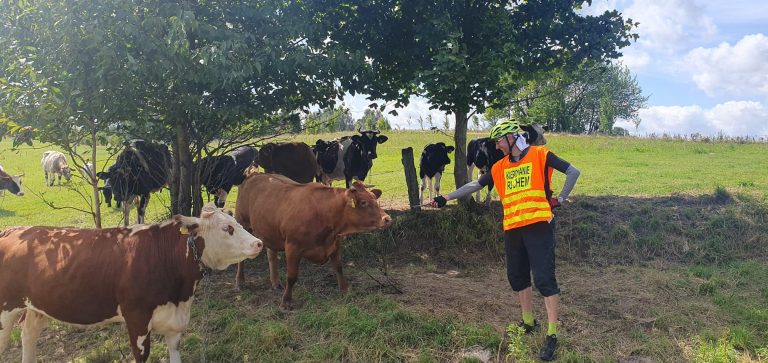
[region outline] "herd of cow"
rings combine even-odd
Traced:
[[[208,269],[222,270],[237,263],[236,286],[241,286],[244,278],[242,261],[257,256],[263,247],[267,248],[270,279],[272,289],[283,290],[280,308],[292,309],[292,292],[302,257],[316,264],[332,263],[340,290],[346,293],[348,285],[342,271],[341,244],[346,235],[389,227],[393,220],[376,202],[383,192],[362,184],[377,156],[376,146],[388,140],[377,131],[361,131],[359,135],[328,141],[318,140],[313,147],[297,142],[265,145],[258,152],[250,147],[240,147],[227,155],[210,157],[199,161],[202,184],[216,199],[204,207],[200,217],[175,216],[166,223],[143,225],[143,213],[150,193],[166,185],[171,162],[167,147],[137,140],[130,143],[106,172],[96,173],[106,183],[102,190],[109,191],[125,210],[136,197],[140,198],[138,224],[131,227],[92,229],[50,227],[17,227],[0,230],[0,354],[8,347],[12,327],[20,321],[22,326],[22,362],[34,362],[39,334],[50,318],[78,325],[124,322],[127,326],[133,355],[137,362],[145,362],[149,357],[151,331],[165,336],[171,362],[180,362],[179,345],[181,334],[189,323],[192,299],[195,288]],[[425,146],[420,159],[421,190],[434,179],[434,193],[439,193],[440,179],[454,147],[436,143]],[[474,139],[469,144],[468,166],[486,172],[494,162],[502,157],[489,139]],[[53,185],[55,176],[69,179],[72,174],[62,153],[46,152],[42,161],[48,185]],[[0,168],[0,187],[22,196],[20,176],[10,176]],[[229,214],[220,209],[233,185],[239,185],[235,213]],[[279,280],[277,251],[285,252],[287,284],[283,287]],[[331,188],[330,182],[344,179],[347,188]],[[248,171],[254,164],[263,167],[266,173]],[[93,166],[85,165],[82,173],[93,175]]]

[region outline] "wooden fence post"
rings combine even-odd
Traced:
[[[418,181],[414,161],[413,149],[410,147],[402,149],[402,163],[404,168],[406,183],[408,191],[409,203],[411,210],[422,210],[419,206],[419,198]]]

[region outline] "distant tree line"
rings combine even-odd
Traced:
[[[388,119],[380,110],[367,108],[360,119],[355,120],[348,109],[335,106],[312,112],[307,115],[303,122],[303,131],[310,134],[327,133],[331,133],[339,131],[374,130],[387,131],[392,129]]]

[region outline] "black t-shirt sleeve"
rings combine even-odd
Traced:
[[[555,169],[563,173],[566,173],[566,170],[570,167],[570,163],[560,158],[551,151],[547,153],[546,165]]]
[[[493,183],[493,180],[490,172],[485,174],[484,174],[478,179],[478,183],[482,186],[484,187],[489,185]]]

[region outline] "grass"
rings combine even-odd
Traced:
[[[589,196],[663,197],[675,194],[696,195],[709,194],[718,186],[725,193],[744,193],[765,201],[768,196],[768,168],[763,156],[768,152],[768,143],[739,144],[735,142],[687,142],[676,140],[657,139],[653,140],[599,136],[548,135],[548,147],[559,156],[576,166],[583,172],[572,196]],[[52,211],[34,194],[40,194],[60,207],[69,206],[82,207],[86,204],[76,193],[66,188],[44,186],[40,158],[43,151],[57,148],[37,143],[34,148],[25,147],[12,152],[9,139],[0,143],[0,164],[11,173],[25,173],[24,187],[28,197],[22,198],[7,195],[0,198],[0,227],[14,225],[61,225],[82,226],[93,225],[89,216],[66,209]],[[452,136],[441,132],[394,131],[387,133],[389,140],[379,146],[379,155],[366,181],[384,191],[382,201],[385,206],[401,209],[407,207],[407,195],[401,159],[401,149],[412,146],[416,164],[421,151],[426,144],[441,141],[453,145]],[[168,191],[153,194],[147,209],[147,221],[167,218]],[[343,135],[339,134],[301,135],[285,139],[302,141],[312,144],[319,138],[330,139]],[[453,164],[449,164],[442,182],[442,192],[454,191]],[[115,209],[106,208],[105,226],[118,226],[121,213]],[[102,149],[97,158],[96,169],[101,171],[108,156]],[[565,179],[556,172],[553,182],[555,190],[559,189]],[[237,195],[235,190],[228,200],[228,206],[233,207]],[[484,136],[484,133],[469,133],[468,138]]]
[[[560,135],[548,135],[550,148],[583,171],[569,205],[557,211],[558,275],[562,290],[559,362],[614,362],[619,361],[768,362],[768,202],[768,168],[761,164],[768,145]],[[440,211],[407,212],[407,200],[399,149],[412,146],[417,158],[425,143],[440,141],[452,144],[450,136],[433,132],[391,132],[389,141],[379,146],[379,154],[368,182],[383,190],[382,205],[390,211],[396,223],[388,230],[349,237],[344,242],[345,271],[353,287],[352,294],[340,295],[328,268],[303,263],[295,295],[298,305],[295,313],[281,313],[265,280],[266,260],[258,256],[243,291],[232,288],[233,271],[216,274],[202,285],[193,308],[192,324],[183,337],[181,349],[184,361],[216,361],[313,362],[342,361],[473,362],[486,355],[494,361],[534,361],[544,335],[510,337],[504,332],[508,323],[519,320],[519,309],[505,279],[498,201],[490,208],[450,206]],[[43,203],[38,194],[60,206],[82,206],[86,203],[68,186],[45,187],[38,159],[47,146],[11,151],[8,140],[0,142],[0,164],[11,173],[24,172],[25,197],[0,196],[0,225],[93,225],[87,216],[69,209],[51,209]],[[44,332],[39,345],[41,361],[109,362],[131,359],[125,330],[122,324],[88,330],[54,322]],[[167,192],[153,195],[148,208],[148,221],[166,218]],[[20,332],[15,328],[4,361],[20,360]],[[163,339],[153,338],[151,362],[168,360]],[[118,225],[121,212],[106,208],[106,226]],[[309,143],[336,135],[302,135],[296,138]],[[443,181],[443,192],[455,190],[450,172]],[[544,319],[543,307],[537,296],[534,304],[539,320]],[[555,191],[563,177],[556,173]]]

